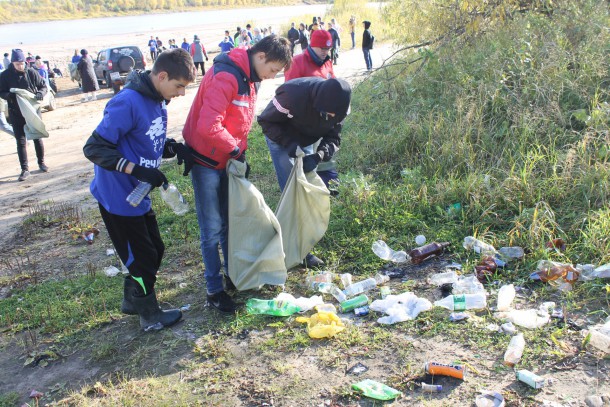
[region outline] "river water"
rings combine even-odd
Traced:
[[[132,16],[70,20],[0,25],[0,48],[15,48],[19,45],[45,44],[70,40],[84,36],[91,37],[107,35],[142,33],[152,36],[156,32],[179,27],[200,26],[226,24],[232,33],[236,25],[244,25],[248,22],[264,23],[268,21],[289,20],[289,18],[308,14],[317,15],[324,15],[329,5],[300,5],[292,6],[253,8],[241,8],[161,14],[151,14]]]

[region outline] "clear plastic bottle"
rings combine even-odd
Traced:
[[[502,258],[508,261],[508,260],[515,259],[521,259],[524,255],[525,254],[524,249],[518,246],[514,246],[512,247],[503,247],[498,250],[498,251]]]
[[[486,298],[485,294],[480,293],[476,294],[470,294],[454,295],[450,295],[433,303],[437,306],[443,307],[452,311],[461,311],[469,309],[481,309],[486,307]]]
[[[498,311],[508,311],[511,307],[513,301],[516,295],[516,292],[513,284],[512,284],[502,286],[498,292],[498,298],[497,307]]]
[[[374,277],[372,277],[362,281],[352,284],[345,288],[344,293],[347,297],[351,297],[372,289],[379,285],[389,281],[389,276],[378,274]]]
[[[126,200],[131,206],[136,207],[138,206],[147,194],[151,191],[152,187],[151,183],[144,182],[140,182],[134,189],[127,197]]]
[[[525,341],[522,333],[518,333],[518,334],[512,337],[507,349],[504,355],[504,364],[510,367],[512,367],[517,364],[520,360],[522,356],[524,349],[525,345]]]
[[[276,299],[266,300],[250,298],[246,304],[246,309],[249,314],[263,314],[277,316],[288,316],[300,311],[300,307],[290,302]]]
[[[409,256],[403,251],[395,251],[390,248],[384,241],[378,240],[373,243],[372,248],[373,252],[379,257],[384,260],[391,261],[397,263],[402,263],[406,262],[410,260]]]
[[[160,190],[161,198],[165,201],[167,205],[171,207],[175,214],[179,215],[183,215],[188,212],[189,208],[188,204],[182,195],[174,184],[164,184]]]
[[[497,254],[496,250],[493,246],[471,236],[464,237],[463,246],[467,250],[473,250],[477,253],[482,255],[486,255],[493,256]]]
[[[321,283],[332,283],[332,282],[336,274],[326,271],[321,271],[321,272],[313,274],[308,275],[305,280],[305,283],[308,288],[318,289],[316,284]]]
[[[447,272],[434,274],[429,279],[430,283],[439,286],[446,284],[452,284],[458,282],[458,277],[457,273],[453,270]]]

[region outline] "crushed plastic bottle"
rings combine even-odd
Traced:
[[[504,407],[505,405],[504,397],[498,392],[494,391],[483,391],[482,394],[478,395],[475,400],[476,407]]]
[[[452,311],[461,311],[469,309],[481,309],[486,307],[486,295],[478,293],[480,294],[472,294],[450,295],[442,299],[435,302],[434,303],[435,306],[439,306],[448,309]]]
[[[300,311],[300,308],[292,303],[275,299],[269,300],[250,298],[246,304],[246,309],[249,314],[263,314],[277,316],[288,316]]]
[[[510,247],[503,247],[498,250],[498,251],[500,255],[504,260],[509,261],[515,259],[519,259],[523,258],[524,254],[525,254],[524,249],[518,246],[514,246]]]
[[[493,246],[471,236],[464,237],[463,246],[467,250],[471,250],[475,251],[475,253],[483,255],[494,256],[498,253]]]
[[[470,275],[468,276],[460,276],[457,282],[453,284],[453,294],[482,294],[486,295],[485,287],[480,283],[475,275]]]
[[[434,274],[429,277],[429,282],[434,285],[439,286],[446,284],[452,284],[458,282],[458,277],[457,273],[453,270],[447,272]]]
[[[322,293],[330,294],[340,303],[346,300],[347,298],[343,291],[339,289],[336,285],[332,283],[320,282],[312,282],[312,288]]]
[[[518,334],[512,337],[507,349],[504,355],[504,364],[510,367],[515,366],[520,360],[524,351],[525,343],[524,337],[522,333],[518,333]]]
[[[338,312],[337,311],[336,307],[332,304],[328,303],[323,303],[325,304],[317,305],[315,306],[315,310],[318,312],[328,312],[336,314]]]
[[[344,273],[340,275],[340,278],[343,289],[352,284],[352,278],[353,278],[352,274],[348,273]]]
[[[391,261],[397,263],[403,263],[411,260],[405,251],[395,251],[390,248],[384,241],[378,240],[373,243],[372,248],[373,252],[379,257],[384,260]]]
[[[516,292],[513,284],[512,284],[502,286],[498,292],[498,298],[497,307],[498,311],[508,311],[511,307],[513,301],[516,295]]]
[[[362,293],[372,289],[379,285],[389,281],[389,277],[385,275],[377,274],[375,276],[359,282],[352,284],[345,288],[344,293],[347,297],[351,297]]]
[[[188,212],[189,208],[188,204],[182,195],[174,184],[169,184],[165,183],[160,190],[160,194],[165,203],[173,210],[175,214],[179,215],[183,215]]]
[[[134,189],[127,197],[126,200],[131,206],[136,207],[140,204],[147,194],[151,191],[152,187],[151,183],[144,182],[140,182]]]

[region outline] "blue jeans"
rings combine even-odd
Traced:
[[[372,68],[372,60],[370,54],[370,49],[368,48],[362,48],[363,52],[367,70],[371,70]]]
[[[350,35],[351,35],[352,47],[353,48],[355,48],[355,32],[351,32]]]
[[[286,147],[284,147],[266,137],[266,140],[274,166],[279,185],[281,191],[283,191],[294,164],[294,159],[289,156],[289,152],[295,151],[297,144],[293,143]],[[312,145],[301,148],[306,155],[313,153],[313,147]]]
[[[205,267],[204,275],[206,282],[208,294],[212,295],[224,290],[221,270],[222,266],[219,253],[219,244],[223,253],[226,275],[228,275],[228,179],[226,171],[213,169],[195,164],[191,172],[198,222],[200,231],[201,249],[203,260]]]

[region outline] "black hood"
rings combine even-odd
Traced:
[[[349,83],[342,79],[337,79],[333,78],[331,79],[323,80],[317,83],[312,92],[314,108],[319,111],[326,112],[335,113],[335,119],[338,123],[343,120],[347,114],[349,108],[351,97],[351,87]]]
[[[146,97],[147,97],[157,102],[165,101],[163,97],[155,88],[150,77],[151,71],[147,70],[148,71],[133,71],[130,75],[129,73],[128,82],[125,88],[134,90]],[[169,103],[169,100],[165,100],[166,104]]]

